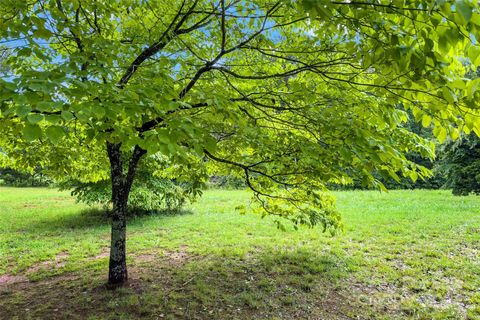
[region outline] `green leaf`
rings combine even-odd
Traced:
[[[28,122],[32,123],[30,124],[35,124],[43,120],[44,118],[45,117],[41,114],[33,113],[35,114],[29,114],[27,117]]]
[[[447,130],[443,127],[442,126],[439,130],[437,137],[437,139],[438,139],[440,143],[442,143],[446,140],[447,134]]]
[[[401,179],[400,178],[397,174],[396,172],[392,171],[388,171],[389,175],[397,182],[400,182]]]
[[[468,56],[472,63],[474,63],[479,55],[480,53],[480,51],[478,47],[473,45],[469,47],[468,52]]]
[[[65,111],[65,110],[61,112],[61,116],[63,120],[68,121],[72,120],[74,117],[74,115],[69,111]]]
[[[16,108],[16,113],[19,117],[23,117],[29,114],[31,110],[30,106],[26,105],[21,105]]]
[[[205,148],[210,152],[215,152],[216,150],[217,145],[217,141],[212,137],[207,137],[207,139],[205,141]]]
[[[472,15],[471,19],[471,23],[472,23],[478,26],[479,24],[480,26],[480,13],[476,12],[473,12]]]
[[[65,134],[65,130],[62,127],[58,126],[51,126],[47,128],[45,132],[48,139],[54,144],[58,144]]]
[[[54,114],[49,114],[51,115],[46,115],[45,118],[46,121],[52,124],[60,124],[62,119],[60,115]]]
[[[38,30],[34,31],[33,35],[36,37],[46,39],[50,38],[52,35],[52,33],[48,30],[44,28],[39,28]]]
[[[478,136],[476,137],[480,137],[480,121],[475,121],[477,122],[474,122],[473,128],[473,132]]]
[[[23,131],[23,135],[26,140],[30,142],[41,138],[42,136],[42,131],[38,125],[32,125],[28,124],[24,127]]]
[[[413,182],[416,182],[418,178],[418,173],[415,171],[411,171],[409,174],[410,177]]]
[[[98,106],[92,109],[93,113],[97,119],[101,119],[105,116],[106,112],[104,107],[100,106]]]
[[[51,111],[52,109],[52,102],[46,101],[42,101],[37,104],[36,109],[43,112],[46,111]]]
[[[443,87],[442,91],[443,95],[443,96],[450,104],[454,104],[456,100],[453,94],[449,89],[448,87]]]
[[[463,0],[457,0],[456,3],[457,10],[460,14],[465,22],[469,22],[472,16],[472,9],[467,3],[467,1]]]
[[[453,128],[451,131],[450,137],[451,135],[452,140],[456,140],[458,139],[460,135],[459,136],[459,132],[457,128]]]
[[[431,124],[432,118],[428,115],[423,115],[422,118],[422,125],[423,127],[427,127]]]

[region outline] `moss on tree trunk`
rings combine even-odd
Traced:
[[[116,285],[124,283],[128,280],[128,276],[126,262],[126,214],[127,206],[126,208],[127,199],[118,199],[118,203],[114,203],[114,206],[111,223],[111,244],[109,266],[109,270],[108,283],[111,285]]]

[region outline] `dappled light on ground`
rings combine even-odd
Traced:
[[[302,251],[261,253],[244,258],[205,256],[196,255],[179,250],[160,253],[141,254],[132,258],[129,284],[126,287],[113,292],[104,287],[105,275],[102,271],[59,275],[34,282],[21,282],[1,287],[2,297],[13,300],[3,306],[5,314],[13,316],[26,313],[47,319],[50,315],[59,318],[86,318],[94,316],[101,318],[117,319],[122,316],[133,319],[142,317],[151,318],[180,318],[207,319],[214,317],[219,319],[252,317],[313,318],[325,316],[342,318],[344,312],[349,312],[350,303],[337,293],[346,273],[336,268],[344,268],[344,263],[337,257],[316,255]],[[22,299],[16,299],[20,292]]]
[[[233,210],[239,204],[248,203],[248,194],[242,191],[208,191],[202,200],[188,207],[183,214],[166,214],[131,217],[129,223],[127,247],[130,280],[126,287],[113,291],[105,287],[108,260],[109,226],[105,212],[78,205],[65,194],[46,189],[24,189],[2,188],[0,198],[0,318],[81,319],[292,319],[409,318],[474,318],[479,314],[480,260],[480,199],[473,197],[453,197],[446,191],[401,191],[382,194],[375,192],[338,192],[338,203],[346,224],[345,232],[333,237],[316,229],[278,231],[272,219],[261,219],[254,215],[240,215]],[[31,193],[31,198],[15,197],[26,192]]]

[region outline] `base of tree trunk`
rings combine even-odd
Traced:
[[[116,287],[121,286],[128,281],[128,277],[126,261],[126,236],[125,219],[124,215],[120,220],[115,219],[119,217],[117,216],[113,218],[112,227],[112,238],[110,252],[108,283],[109,286]]]
[[[121,268],[120,267],[113,270],[111,268],[109,271],[108,287],[114,288],[122,286],[128,281],[128,276],[126,266],[124,266]]]

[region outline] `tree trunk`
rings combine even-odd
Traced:
[[[109,266],[109,270],[108,283],[111,285],[118,285],[128,281],[128,276],[126,262],[126,222],[127,210],[128,194],[124,194],[123,192],[117,192],[117,194],[112,194],[113,208],[111,226],[111,242]]]
[[[126,262],[126,228],[128,204],[128,198],[135,175],[136,169],[139,161],[146,151],[136,146],[130,159],[127,171],[125,175],[122,160],[122,153],[120,149],[120,144],[107,143],[107,152],[109,157],[110,163],[112,190],[112,200],[113,208],[111,226],[111,241],[108,283],[112,288],[123,284],[128,280],[128,276]]]

